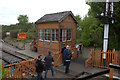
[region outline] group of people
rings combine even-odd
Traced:
[[[51,56],[51,52],[48,52],[48,54],[44,59],[45,62],[42,61],[42,55],[39,55],[37,60],[36,63],[36,68],[37,76],[37,80],[43,80],[42,72],[45,71],[45,75],[44,77],[46,80],[47,76],[47,73],[49,69],[51,69],[52,75],[53,76],[54,76],[53,65],[52,65],[54,61],[53,58],[53,56]]]
[[[53,57],[51,54],[50,50],[48,53],[48,54],[44,59],[45,62],[43,64],[42,59],[42,55],[39,55],[37,60],[36,63],[36,68],[37,76],[37,80],[43,80],[42,72],[45,71],[45,73],[44,78],[47,79],[47,74],[48,70],[51,70],[52,74],[52,76],[54,76],[53,63],[54,62]],[[69,69],[70,63],[72,56],[72,54],[70,50],[70,46],[68,45],[67,44],[66,49],[65,48],[62,54],[63,59],[63,63],[66,67],[65,72],[65,74],[69,73]]]

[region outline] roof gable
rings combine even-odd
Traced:
[[[77,20],[71,11],[66,11],[64,12],[55,13],[51,14],[47,14],[45,15],[35,22],[35,24],[45,23],[52,22],[59,22],[59,23],[65,19],[68,15],[71,15],[73,19],[74,19],[77,24],[79,22]]]

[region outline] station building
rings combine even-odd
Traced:
[[[78,23],[77,20],[71,11],[67,11],[63,12],[55,13],[51,14],[47,14],[45,15],[35,22],[35,23],[37,26],[38,33],[37,44],[37,51],[40,53],[42,53],[46,55],[48,54],[48,51],[55,52],[60,52],[60,53],[64,50],[66,45],[70,45],[71,46],[71,50],[73,54],[77,54],[76,51],[77,53],[76,44],[76,39],[77,23]]]

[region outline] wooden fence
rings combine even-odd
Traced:
[[[14,78],[12,79],[18,78],[16,79],[21,78],[26,78],[36,75],[35,68],[35,63],[37,59],[35,58],[33,59],[32,59],[24,61],[18,63],[14,63],[9,65],[5,65],[4,67],[7,71],[6,78]],[[57,66],[61,64],[62,64],[62,55],[58,52],[54,53],[53,54],[54,62],[53,66]]]
[[[87,66],[97,67],[108,68],[110,63],[118,65],[120,65],[120,51],[116,51],[114,52],[112,51],[104,52],[100,50],[97,50],[91,49],[91,54],[90,58],[86,60],[85,64],[87,64],[84,66],[88,67]],[[105,65],[104,67],[103,60],[103,54],[106,54],[106,58]]]
[[[53,55],[52,55],[55,61],[54,62],[54,66],[58,66],[63,63],[62,58],[62,52],[61,54],[58,50],[58,52],[53,52]],[[78,55],[77,54],[77,50],[78,49],[74,48],[72,50],[71,48],[72,55],[72,59],[75,59]]]
[[[4,68],[7,69],[6,79],[7,78],[26,78],[36,75],[35,68],[35,63],[37,59],[38,58],[33,58],[35,59],[32,59],[24,61],[18,63],[8,64],[10,65],[5,65]],[[54,63],[53,66],[60,66],[58,65],[62,64],[62,54],[59,52],[54,52],[52,55],[54,59]],[[77,57],[77,53],[75,52],[73,54],[72,60],[73,59],[76,57]],[[75,51],[74,49],[71,51]]]
[[[59,52],[54,52],[52,56],[53,56],[54,62],[55,63],[52,65],[56,66],[60,66],[58,65],[62,64],[62,54]]]
[[[4,66],[5,70],[6,68],[7,70],[6,78],[14,78],[12,79],[19,78],[27,78],[34,75],[35,73],[36,75],[35,69],[35,65],[36,59],[29,59],[31,60],[24,61],[17,63],[12,64]]]

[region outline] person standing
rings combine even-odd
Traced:
[[[42,61],[42,55],[39,55],[35,65],[37,74],[37,80],[43,80],[42,72],[45,70],[45,67]]]
[[[47,77],[47,73],[49,69],[51,69],[52,75],[53,76],[54,76],[53,63],[52,65],[53,61],[54,63],[53,56],[51,56],[51,52],[49,51],[47,56],[44,58],[45,62],[46,69],[45,74],[45,80]]]
[[[69,73],[69,69],[70,63],[72,56],[72,54],[70,50],[71,47],[68,45],[67,44],[66,48],[63,53],[64,54],[64,58],[65,62],[64,60],[66,68],[65,71],[66,74]]]
[[[65,66],[64,54],[65,53],[63,53],[66,48],[67,47],[63,47],[61,52],[62,54],[62,58],[63,66]]]

